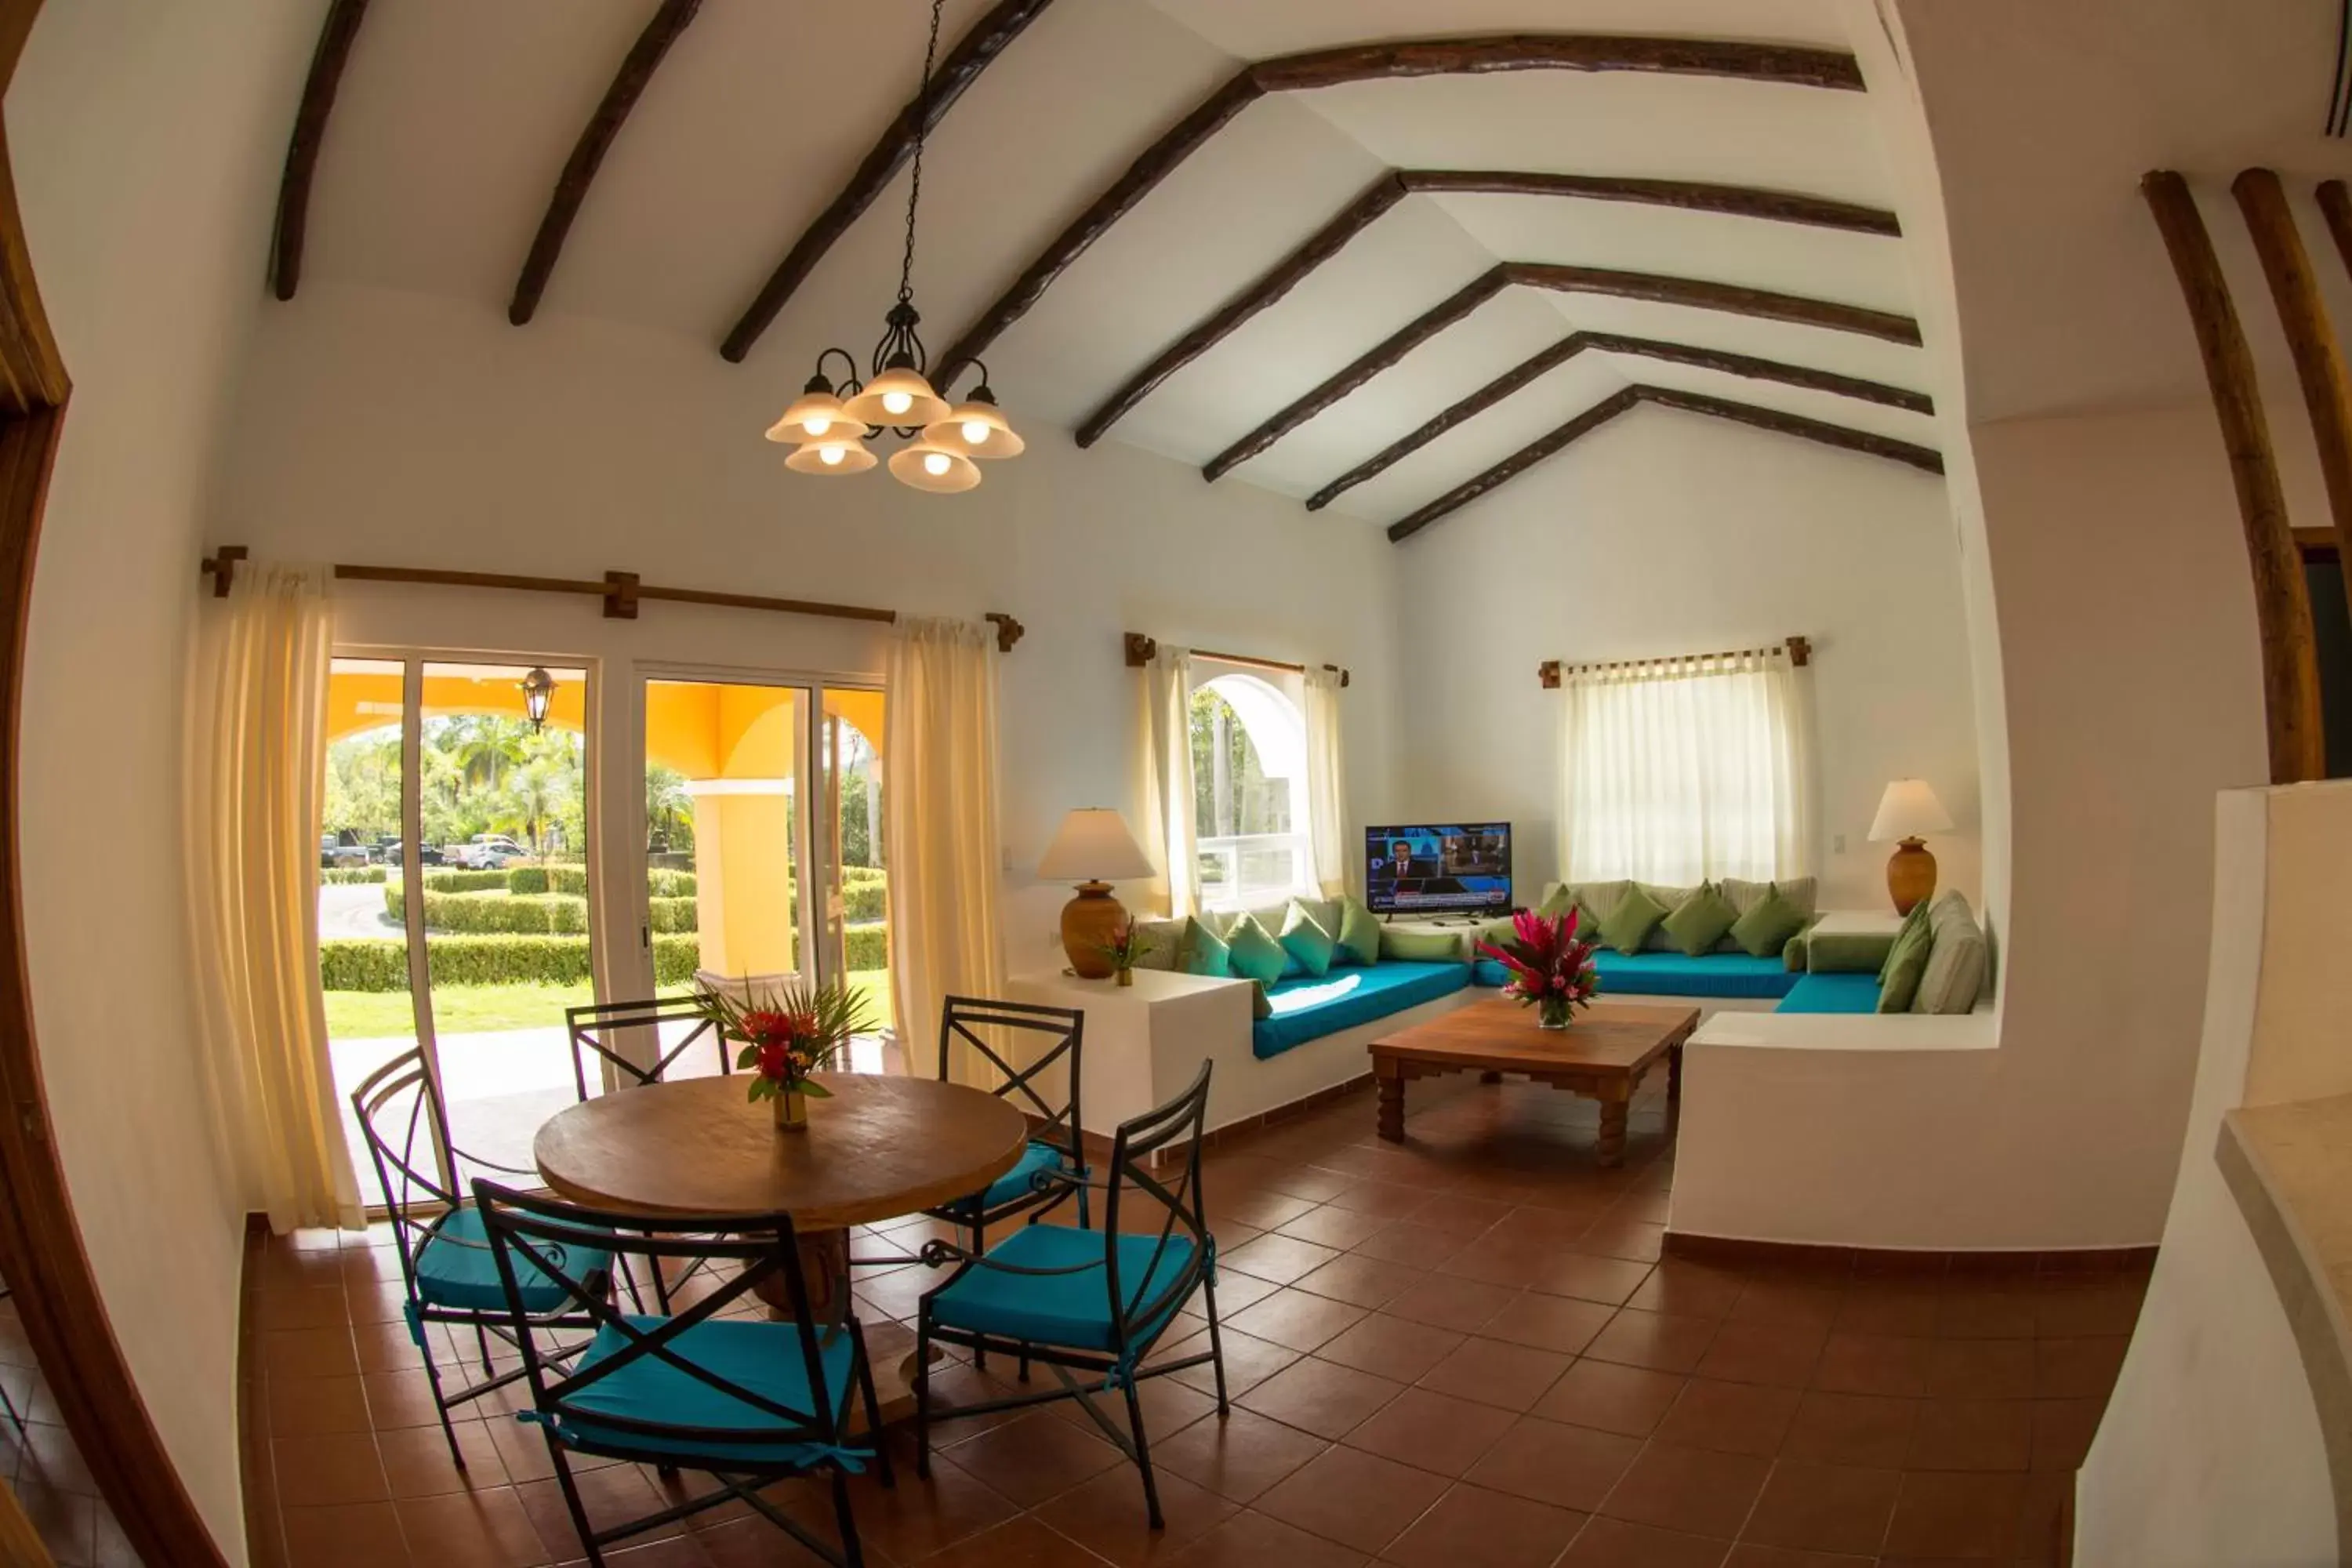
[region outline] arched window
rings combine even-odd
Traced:
[[[1297,703],[1277,687],[1254,675],[1224,674],[1199,684],[1191,698],[1191,736],[1202,905],[1213,909],[1244,908],[1314,889],[1307,816],[1305,723]]]

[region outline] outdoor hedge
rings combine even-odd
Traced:
[[[441,984],[582,984],[591,977],[589,942],[584,936],[470,935],[435,938],[427,947],[433,980]],[[332,939],[320,942],[322,988],[332,991],[398,992],[409,989],[404,943],[397,939]],[[656,983],[666,987],[690,982],[699,963],[698,939],[689,935],[664,935],[654,939]]]
[[[698,892],[698,879],[695,872],[656,868],[649,872],[649,893],[656,899],[694,898]]]
[[[583,934],[588,930],[586,900],[555,895],[515,896],[499,892],[444,893],[428,890],[425,895],[425,920],[428,932],[465,934]],[[387,916],[395,922],[404,920],[404,896],[401,888],[394,884],[383,889]]]
[[[656,896],[648,900],[648,910],[651,927],[656,933],[677,933],[696,931],[698,928],[698,900],[694,897],[668,898]]]
[[[487,890],[507,887],[508,873],[488,869],[427,868],[422,873],[426,892],[452,893]]]
[[[346,885],[382,884],[387,880],[387,868],[379,866],[352,868],[323,868],[320,874],[320,885]]]
[[[883,921],[886,910],[887,884],[879,879],[863,881],[851,879],[844,882],[845,918],[851,922],[868,922]]]
[[[844,960],[845,968],[851,971],[880,970],[887,967],[887,928],[880,924],[848,925],[844,928]]]

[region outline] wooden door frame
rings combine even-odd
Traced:
[[[36,1040],[26,950],[19,827],[23,672],[38,533],[70,386],[39,300],[0,124],[0,1260],[42,1373],[88,1468],[130,1542],[149,1568],[226,1568],[226,1563],[152,1421],[113,1331],[75,1219],[48,1114]],[[0,0],[0,95],[5,93],[42,0]]]

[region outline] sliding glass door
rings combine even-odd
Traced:
[[[563,1009],[594,1000],[586,668],[467,660],[337,658],[331,667],[320,895],[321,978],[336,1087],[343,1099],[371,1070],[422,1042],[444,1089],[455,1142],[487,1161],[526,1169],[536,1127],[576,1095]],[[355,1127],[350,1142],[369,1202],[383,1201]]]

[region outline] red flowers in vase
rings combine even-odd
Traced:
[[[1599,986],[1592,961],[1594,944],[1577,938],[1578,913],[1573,908],[1562,916],[1549,916],[1524,910],[1514,916],[1515,940],[1501,947],[1478,941],[1477,951],[1501,963],[1511,973],[1501,994],[1538,1009],[1542,1027],[1566,1028],[1575,1007],[1589,1005]]]
[[[801,1097],[829,1098],[829,1091],[809,1076],[829,1066],[854,1036],[873,1031],[877,1023],[864,994],[836,982],[818,986],[796,980],[777,989],[761,1006],[706,986],[698,996],[703,1016],[718,1026],[723,1038],[741,1044],[734,1065],[751,1073],[748,1100],[780,1099],[779,1123],[797,1125]]]

